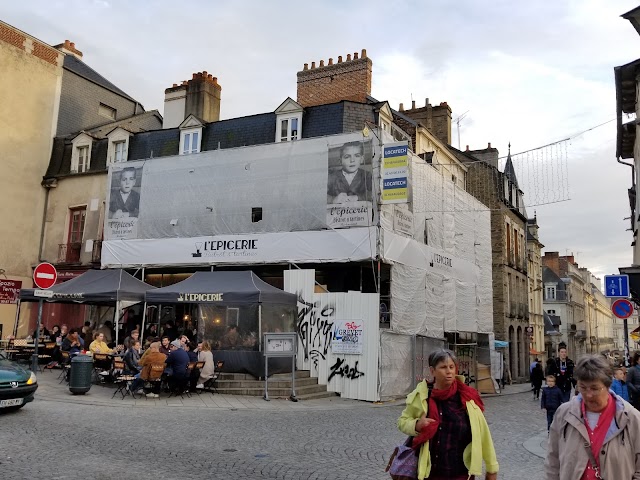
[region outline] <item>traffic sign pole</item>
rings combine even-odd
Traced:
[[[628,319],[624,318],[626,319],[623,319],[624,343],[625,367],[629,367],[629,344],[628,339],[629,335],[628,328]]]
[[[36,266],[33,275],[33,279],[36,286],[45,291],[55,285],[57,278],[57,270],[51,263],[43,262]],[[36,330],[34,337],[34,353],[32,357],[32,371],[35,375],[37,371],[38,363],[38,355],[39,335],[42,319],[43,301],[43,297],[50,297],[50,296],[41,291],[35,290],[34,294],[40,298],[39,303]]]
[[[32,357],[32,372],[36,375],[38,364],[38,354],[39,334],[42,316],[43,305],[43,301],[41,298],[39,301],[37,322],[35,335],[34,342],[35,344],[34,353]]]

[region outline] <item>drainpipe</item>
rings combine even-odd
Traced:
[[[45,198],[42,221],[39,245],[38,255],[38,259],[40,263],[44,261],[43,258],[43,252],[46,220],[48,208],[49,197],[50,189],[57,187],[57,179],[47,179],[42,181],[42,185],[45,189]]]

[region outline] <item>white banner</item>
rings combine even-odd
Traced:
[[[383,250],[383,259],[422,269],[430,273],[437,273],[447,278],[454,278],[463,282],[478,283],[479,269],[475,264],[452,256],[442,251],[433,248],[406,237],[395,234],[386,230],[381,230]]]
[[[413,213],[408,210],[405,205],[394,205],[393,210],[393,226],[394,232],[404,234],[410,237],[413,237],[413,230],[414,218]]]
[[[364,322],[361,320],[336,320],[334,324],[331,346],[333,354],[356,354],[360,355],[363,353],[364,339]]]
[[[107,268],[146,266],[236,264],[334,262],[356,261],[376,258],[377,227],[331,230],[232,235],[184,238],[117,240],[104,240],[102,246],[102,267]]]

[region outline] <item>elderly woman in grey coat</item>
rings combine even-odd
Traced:
[[[613,372],[608,362],[601,356],[590,355],[581,358],[574,370],[574,377],[577,382],[578,395],[558,408],[550,429],[545,467],[545,479],[550,480],[594,480],[602,478],[608,480],[640,480],[640,413],[629,404],[610,390]]]

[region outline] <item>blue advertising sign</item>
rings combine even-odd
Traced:
[[[619,297],[626,298],[630,296],[629,281],[628,275],[607,275],[604,277],[605,297]]]

